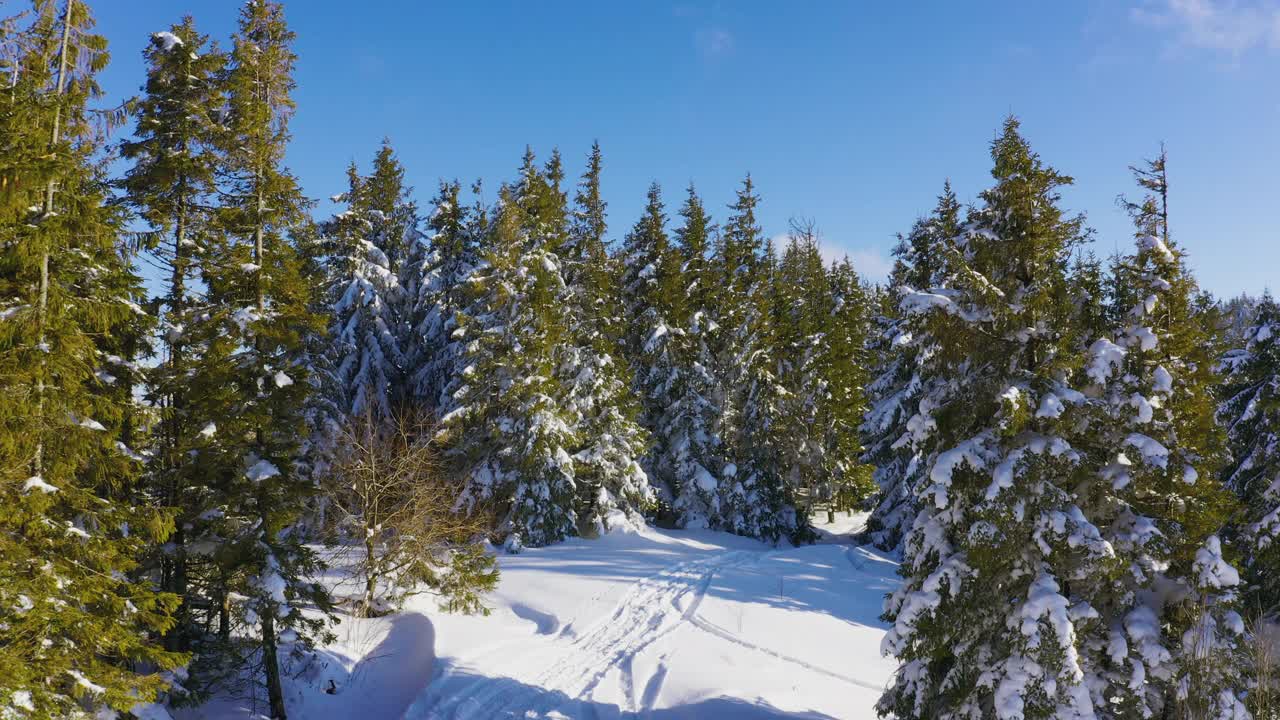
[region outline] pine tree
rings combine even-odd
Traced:
[[[123,711],[150,702],[165,685],[160,672],[184,661],[151,641],[172,626],[177,598],[132,575],[145,546],[162,543],[172,530],[171,514],[137,506],[138,455],[121,441],[133,434],[131,357],[102,358],[105,353],[133,343],[147,327],[138,305],[140,284],[121,245],[125,218],[108,204],[104,166],[94,161],[103,144],[87,105],[101,96],[95,77],[107,63],[105,40],[92,32],[93,19],[85,3],[73,0],[60,8],[50,1],[36,2],[28,24],[7,23],[4,31],[16,49],[11,63],[0,68],[6,92],[0,95],[0,141],[6,149],[0,179],[4,197],[0,212],[0,385],[6,400],[0,407],[0,467],[4,467],[0,507],[0,662],[7,671],[0,683],[0,702],[25,716],[51,719],[108,707]]]
[[[1221,425],[1227,429],[1231,461],[1224,466],[1223,481],[1240,498],[1244,517],[1234,525],[1238,540],[1235,544],[1244,551],[1243,565],[1250,607],[1267,616],[1280,606],[1279,576],[1275,571],[1278,560],[1275,538],[1280,529],[1280,488],[1275,480],[1280,476],[1280,428],[1277,424],[1276,411],[1280,406],[1275,399],[1280,383],[1280,308],[1268,292],[1257,302],[1256,315],[1252,325],[1245,333],[1245,344],[1226,353],[1222,362],[1225,377],[1221,393],[1223,399],[1218,412]]]
[[[1138,532],[1120,533],[1113,544],[1135,555],[1147,570],[1149,584],[1167,594],[1162,604],[1153,608],[1166,632],[1158,641],[1169,650],[1166,664],[1151,663],[1149,652],[1142,652],[1149,678],[1144,698],[1134,701],[1186,717],[1243,717],[1238,659],[1244,627],[1235,607],[1239,573],[1224,559],[1219,533],[1232,509],[1230,498],[1218,481],[1225,456],[1222,429],[1216,424],[1213,400],[1216,317],[1208,317],[1195,282],[1169,232],[1164,153],[1134,173],[1139,185],[1150,193],[1137,203],[1126,203],[1137,229],[1136,251],[1117,263],[1114,306],[1124,310],[1112,338],[1098,341],[1092,348],[1095,380],[1107,379],[1104,397],[1115,425],[1106,445],[1120,449],[1110,467],[1136,527],[1153,523],[1160,537],[1149,538]]]
[[[619,351],[625,324],[623,316],[619,280],[621,271],[615,258],[610,255],[607,234],[607,204],[601,195],[602,153],[597,141],[588,156],[588,165],[579,182],[569,229],[570,241],[564,252],[564,277],[573,294],[573,303],[589,324],[587,332],[600,335],[609,351],[615,353]]]
[[[575,467],[570,451],[577,441],[574,418],[556,400],[564,395],[556,374],[555,347],[565,339],[564,300],[566,293],[553,247],[554,238],[545,234],[537,216],[550,187],[528,153],[519,185],[503,188],[482,254],[483,265],[468,282],[471,299],[457,320],[466,345],[460,361],[462,385],[454,392],[459,406],[444,417],[443,441],[465,481],[459,501],[464,510],[475,511],[492,504],[498,517],[498,528],[511,550],[555,542],[575,533],[577,518],[573,505],[576,496]]]
[[[960,207],[948,181],[930,217],[917,221],[908,235],[901,238],[894,252],[896,259],[884,305],[876,324],[878,334],[870,344],[877,357],[876,375],[867,388],[869,407],[860,429],[867,449],[862,460],[875,468],[874,479],[879,489],[878,501],[867,522],[866,539],[883,550],[900,550],[912,527],[918,510],[916,489],[926,470],[918,444],[925,442],[932,431],[932,406],[920,402],[932,394],[938,383],[947,381],[934,372],[934,344],[925,315],[900,312],[900,298],[947,283],[947,250],[960,234]]]
[[[715,379],[713,350],[718,339],[718,326],[713,318],[711,289],[716,285],[707,251],[715,229],[692,185],[680,212],[683,222],[675,232],[678,247],[674,252],[682,281],[669,307],[671,333],[662,336],[662,344],[655,348],[664,369],[657,373],[661,381],[663,412],[657,418],[653,429],[655,442],[652,465],[660,487],[666,488],[675,522],[683,527],[709,527],[720,511],[719,480],[726,465],[725,448],[718,433],[722,395]]]
[[[190,610],[197,597],[189,592],[188,541],[201,535],[207,493],[188,457],[201,441],[199,433],[208,420],[191,415],[191,372],[202,348],[192,345],[188,332],[203,308],[198,276],[200,256],[212,231],[210,206],[218,163],[215,142],[220,123],[215,115],[223,105],[219,80],[226,58],[196,28],[193,18],[185,17],[183,22],[153,36],[144,54],[149,66],[144,98],[138,102],[135,138],[121,144],[121,156],[133,163],[119,183],[127,202],[148,225],[144,240],[153,262],[168,270],[166,293],[157,300],[162,322],[163,361],[148,373],[147,401],[161,413],[148,470],[156,503],[177,510],[175,531],[159,557],[160,588],[183,597],[177,625],[165,638],[169,650],[188,650],[198,630]]]
[[[413,242],[417,242],[414,232],[416,213],[406,198],[401,181],[404,172],[385,143],[375,162],[373,175],[362,178],[353,164],[348,170],[348,191],[339,197],[349,208],[326,222],[322,230],[329,248],[327,293],[332,309],[328,366],[333,369],[338,404],[348,421],[368,419],[375,428],[389,428],[395,414],[406,364],[407,327],[405,293],[399,278]]]
[[[622,280],[623,308],[628,321],[625,343],[626,352],[641,375],[645,373],[642,359],[669,331],[670,324],[668,316],[674,296],[679,290],[680,277],[666,231],[666,216],[659,186],[654,182],[648,189],[645,209],[641,217],[626,238],[623,248],[623,267]],[[651,415],[652,409],[646,406],[646,416]]]
[[[867,341],[870,324],[871,298],[860,277],[847,258],[829,269],[829,326],[817,348],[819,378],[814,426],[820,429],[821,433],[808,442],[820,449],[810,465],[815,485],[829,496],[834,509],[850,510],[874,492],[873,468],[862,463],[863,449],[858,430],[867,409],[866,389],[872,364]]]
[[[929,479],[916,494],[922,508],[905,548],[905,586],[891,597],[886,615],[895,622],[884,647],[903,660],[894,685],[883,697],[879,710],[900,715],[1065,717],[1238,716],[1243,710],[1225,673],[1243,625],[1230,608],[1236,578],[1213,531],[1222,521],[1223,493],[1211,480],[1220,456],[1206,396],[1209,364],[1196,358],[1208,348],[1191,281],[1166,243],[1145,228],[1137,255],[1123,262],[1117,300],[1139,299],[1115,333],[1088,343],[1076,298],[1095,282],[1070,275],[1070,249],[1086,236],[1080,218],[1067,218],[1057,207],[1057,188],[1071,180],[1042,165],[1010,120],[993,146],[995,184],[944,257],[950,267],[945,286],[904,296],[903,310],[926,317],[947,381],[926,397],[931,414],[923,450]]]
[[[879,712],[904,717],[1092,717],[1095,707],[1081,650],[1099,631],[1105,643],[1107,625],[1089,600],[1099,575],[1114,569],[1108,547],[1078,503],[1085,459],[1070,441],[1083,395],[1071,389],[1070,289],[1064,262],[1082,236],[1082,219],[1066,217],[1058,207],[1057,189],[1071,180],[1042,164],[1019,133],[1018,122],[1011,118],[992,146],[994,187],[984,192],[962,233],[945,246],[946,271],[928,291],[904,292],[902,312],[919,318],[932,337],[928,367],[937,379],[919,400],[919,416],[910,421],[926,479],[914,489],[920,510],[904,548],[903,585],[886,603],[886,618],[895,622],[882,647],[901,661],[894,683],[881,699]]]
[[[459,361],[465,344],[459,333],[458,316],[467,302],[466,283],[481,262],[479,245],[487,231],[487,217],[482,204],[469,208],[462,206],[458,182],[442,182],[433,204],[435,208],[428,222],[430,235],[422,257],[409,263],[406,278],[402,281],[411,307],[408,320],[411,329],[408,345],[409,395],[441,416],[456,407],[451,395],[458,381]],[[478,182],[472,191],[480,196]]]
[[[329,604],[325,589],[305,579],[319,568],[296,525],[315,486],[298,472],[301,446],[307,434],[306,417],[308,338],[322,331],[321,318],[313,314],[313,291],[302,275],[303,264],[292,233],[306,222],[306,201],[283,163],[292,109],[292,39],[279,4],[255,0],[242,8],[227,80],[229,108],[222,144],[226,177],[218,220],[227,237],[213,251],[204,269],[211,304],[202,326],[208,348],[197,372],[204,418],[217,418],[210,443],[197,460],[217,474],[217,507],[209,510],[219,518],[218,585],[215,590],[221,636],[229,637],[232,612],[255,632],[271,714],[280,719],[286,715],[281,678],[280,642],[294,654],[302,654],[314,639],[323,639]],[[231,592],[248,597],[242,605],[232,607]],[[320,609],[320,616],[303,614],[307,604]]]
[[[604,251],[604,205],[599,199],[600,154],[595,145],[578,194],[579,210],[568,229],[568,240],[560,254],[572,257],[582,248],[581,260],[568,262],[564,275],[570,312],[566,317],[569,342],[560,349],[557,365],[566,394],[563,404],[577,415],[579,443],[574,449],[578,493],[576,512],[580,531],[597,534],[615,525],[640,523],[653,501],[650,479],[640,463],[648,450],[650,437],[636,417],[643,411],[632,392],[633,375],[615,335],[620,323],[615,311],[616,302],[602,295],[612,288],[611,260]],[[547,173],[552,198],[564,198],[559,188],[558,155],[553,157]],[[556,201],[551,218],[564,216],[563,200]]]
[[[719,488],[720,516],[714,525],[734,533],[773,540],[802,533],[809,522],[795,511],[792,489],[786,485],[782,428],[787,393],[780,381],[775,342],[777,298],[776,269],[777,257],[756,221],[755,208],[759,201],[749,175],[744,181],[722,233],[717,254],[721,284],[716,301],[722,340],[718,349],[717,374],[724,395],[722,436],[730,439],[732,462],[724,467]]]
[[[818,426],[818,417],[826,405],[827,381],[827,334],[833,327],[834,299],[817,241],[817,231],[812,224],[794,220],[778,266],[775,308],[771,319],[777,351],[779,380],[788,393],[783,408],[783,422],[775,432],[782,435],[783,471],[789,485],[800,493],[810,513],[818,504],[834,502],[833,485],[821,478],[826,446],[820,439],[830,426]]]
[[[848,259],[825,269],[814,224],[795,221],[779,266],[773,323],[780,380],[786,391],[782,424],[776,433],[782,437],[783,464],[787,485],[804,500],[810,513],[819,504],[825,505],[830,516],[838,508],[849,508],[870,492],[870,469],[859,464],[860,446],[857,430],[865,410],[864,389],[868,358],[865,351],[868,317],[867,296]]]

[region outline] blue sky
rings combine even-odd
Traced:
[[[298,38],[297,113],[289,162],[310,197],[326,198],[342,189],[344,166],[354,158],[366,166],[383,136],[391,138],[424,205],[441,178],[486,179],[490,192],[513,174],[526,143],[544,155],[559,146],[575,176],[593,138],[603,144],[612,235],[619,240],[638,215],[650,180],[662,183],[672,216],[692,180],[720,219],[741,177],[750,170],[763,197],[761,219],[768,233],[781,235],[792,216],[815,219],[831,254],[846,253],[873,279],[886,269],[894,237],[930,208],[946,177],[971,201],[989,180],[988,143],[1008,112],[1016,113],[1041,157],[1079,182],[1064,194],[1067,206],[1087,213],[1103,256],[1130,242],[1130,228],[1114,197],[1133,190],[1126,167],[1169,145],[1174,237],[1188,250],[1203,286],[1223,296],[1270,287],[1280,253],[1274,210],[1280,207],[1280,81],[1280,0],[1080,0],[1073,2],[778,3],[742,0],[703,3],[435,2],[292,0],[285,9]],[[149,35],[191,12],[204,32],[225,39],[235,27],[236,0],[100,0],[92,3],[115,58],[102,81],[115,99],[136,92],[144,79],[141,52]]]

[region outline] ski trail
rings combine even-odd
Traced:
[[[520,716],[526,710],[548,711],[587,697],[613,667],[621,668],[626,701],[633,704],[635,685],[630,662],[638,653],[694,617],[717,572],[766,554],[758,551],[733,551],[702,559],[684,562],[634,584],[608,617],[580,635],[530,682],[515,682],[485,677],[460,688],[449,688],[449,673],[438,679],[425,698],[407,713],[405,718],[423,718],[431,720],[487,720],[498,717]],[[538,665],[543,657],[528,657],[528,665]]]
[[[778,660],[799,666],[809,671],[851,684],[878,692],[882,692],[886,688],[882,686],[839,674],[808,662],[743,640],[727,630],[699,617],[694,616],[688,619],[694,627],[727,641],[748,649],[768,655]]]

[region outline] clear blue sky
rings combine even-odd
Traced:
[[[575,176],[593,138],[603,143],[612,236],[619,239],[636,219],[650,180],[662,182],[671,215],[692,180],[721,219],[742,174],[751,171],[763,196],[761,218],[769,234],[782,234],[793,215],[816,219],[831,253],[847,252],[870,277],[884,271],[895,236],[931,207],[944,179],[950,177],[962,199],[971,201],[988,181],[987,145],[1006,113],[1014,112],[1043,158],[1078,181],[1065,203],[1087,213],[1103,256],[1131,241],[1127,220],[1114,204],[1117,193],[1133,191],[1126,166],[1169,145],[1174,236],[1188,250],[1203,285],[1221,296],[1276,286],[1280,252],[1275,219],[1280,202],[1280,0],[1081,0],[1077,2],[870,3],[850,2],[409,2],[389,0],[293,0],[285,6],[297,39],[297,113],[289,162],[310,197],[325,198],[342,189],[344,166],[354,158],[366,166],[384,135],[392,139],[424,206],[440,178],[485,179],[490,189],[513,174],[526,143],[544,155],[558,145]],[[223,39],[232,31],[239,3],[234,0],[90,0],[114,53],[103,84],[115,98],[136,92],[144,79],[141,52],[149,35],[190,12],[204,31]]]

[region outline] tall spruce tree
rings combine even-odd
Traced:
[[[734,533],[773,540],[803,532],[809,522],[795,511],[793,489],[786,484],[782,426],[787,393],[779,378],[776,341],[777,293],[775,252],[756,221],[755,210],[759,200],[749,175],[739,190],[716,251],[721,284],[716,301],[722,342],[718,343],[717,376],[723,395],[721,435],[729,440],[732,461],[724,467],[719,488],[719,515],[714,525]]]
[[[121,246],[125,218],[108,204],[105,168],[95,160],[103,141],[88,106],[101,95],[95,77],[107,63],[105,39],[95,34],[89,7],[80,1],[37,1],[25,24],[5,24],[14,53],[0,71],[6,91],[0,95],[0,143],[6,150],[0,177],[0,318],[0,387],[6,399],[0,406],[0,506],[0,662],[7,671],[0,683],[0,704],[25,717],[62,718],[87,710],[127,710],[152,700],[165,684],[159,672],[183,661],[182,656],[164,651],[153,640],[171,627],[177,596],[158,592],[133,574],[144,548],[164,541],[173,528],[170,513],[137,506],[137,453],[121,442],[131,434],[131,357],[104,358],[118,339],[139,337],[141,287]]]
[[[187,334],[204,308],[204,297],[199,282],[200,261],[213,231],[211,211],[218,160],[216,140],[221,125],[217,114],[223,106],[220,79],[226,58],[196,28],[191,16],[167,30],[153,35],[144,55],[149,65],[145,93],[137,105],[135,138],[121,144],[121,156],[132,164],[119,182],[124,198],[146,224],[145,244],[154,263],[167,270],[165,291],[157,300],[163,350],[161,361],[148,372],[147,401],[160,412],[147,473],[156,504],[177,510],[174,535],[159,550],[159,587],[183,597],[176,627],[166,635],[166,647],[172,650],[188,650],[199,631],[191,608],[200,602],[190,588],[189,543],[202,535],[209,492],[189,458],[203,440],[199,433],[210,419],[192,415],[192,371],[203,349]]]
[[[1267,292],[1257,302],[1254,322],[1244,333],[1244,344],[1226,353],[1221,363],[1224,379],[1218,416],[1227,433],[1230,461],[1224,466],[1223,481],[1240,499],[1242,518],[1233,523],[1234,544],[1242,550],[1249,609],[1263,616],[1272,614],[1280,605],[1280,556],[1277,552],[1276,536],[1280,531],[1280,453],[1280,425],[1277,420],[1280,384],[1280,307]]]
[[[1193,306],[1188,277],[1164,242],[1144,230],[1138,255],[1121,264],[1131,270],[1117,286],[1139,301],[1116,332],[1087,344],[1075,299],[1081,280],[1070,275],[1070,250],[1084,235],[1080,218],[1067,218],[1057,207],[1057,188],[1071,180],[1044,166],[1023,140],[1012,118],[993,145],[995,187],[986,191],[946,261],[953,266],[946,286],[904,296],[903,308],[928,319],[948,381],[928,397],[932,422],[924,446],[929,478],[917,495],[922,507],[905,547],[904,586],[888,601],[887,616],[895,622],[883,646],[903,662],[879,708],[903,716],[970,717],[1237,717],[1243,709],[1224,671],[1242,624],[1229,608],[1236,579],[1212,530],[1221,521],[1222,493],[1211,480],[1219,454],[1203,397],[1209,364],[1194,360],[1204,325],[1186,311]]]
[[[821,504],[831,513],[838,507],[848,508],[871,492],[870,470],[859,463],[861,449],[857,430],[865,410],[864,392],[867,357],[868,296],[848,259],[825,268],[813,223],[795,221],[778,269],[774,323],[780,380],[786,391],[782,422],[776,433],[783,436],[783,469],[788,486],[803,499],[809,511]]]
[[[292,107],[293,37],[278,3],[255,0],[242,7],[227,79],[228,102],[227,127],[222,137],[225,172],[218,222],[226,234],[204,269],[211,307],[202,324],[208,348],[197,372],[204,415],[216,423],[201,462],[217,472],[219,507],[210,511],[219,518],[221,547],[217,552],[220,578],[215,594],[221,605],[220,633],[229,636],[232,615],[256,636],[270,712],[277,719],[286,717],[281,674],[280,643],[292,654],[303,654],[313,640],[324,637],[330,599],[322,586],[307,579],[318,567],[296,525],[315,486],[298,471],[301,446],[307,434],[308,338],[323,330],[321,318],[314,314],[313,288],[306,282],[295,233],[306,221],[307,202],[283,164]],[[233,608],[233,592],[248,598]],[[307,605],[322,611],[317,615],[302,612]]]
[[[459,503],[468,512],[492,504],[497,515],[499,533],[506,536],[510,550],[553,543],[574,533],[577,525],[575,467],[570,451],[577,442],[574,418],[558,401],[564,394],[557,376],[555,348],[565,340],[565,288],[555,252],[556,236],[543,227],[539,211],[555,206],[545,198],[551,189],[528,152],[518,185],[504,187],[481,254],[482,264],[468,283],[469,302],[458,316],[458,333],[465,339],[460,386],[455,392],[457,407],[444,417],[443,442],[464,480]]]
[[[576,414],[579,430],[574,455],[578,488],[576,512],[580,531],[599,534],[613,525],[639,523],[654,500],[649,478],[641,463],[648,450],[650,438],[638,420],[643,408],[632,393],[633,376],[618,340],[617,301],[604,295],[612,290],[612,262],[604,246],[604,204],[599,198],[600,155],[598,145],[594,146],[577,195],[579,209],[567,228],[567,239],[557,256],[570,258],[563,274],[567,293],[569,342],[559,350],[558,368],[566,393],[563,403]],[[546,169],[553,206],[552,219],[567,215],[556,154]]]
[[[713,373],[716,367],[714,353],[719,327],[713,318],[712,292],[716,285],[714,270],[708,254],[715,228],[694,188],[690,186],[680,213],[682,224],[674,231],[678,246],[674,251],[681,280],[668,309],[670,333],[663,336],[654,354],[662,359],[662,411],[655,424],[652,467],[667,495],[674,521],[684,527],[709,527],[720,514],[719,481],[728,462],[719,433],[720,408],[723,396]]]
[[[1119,311],[1116,331],[1093,345],[1091,368],[1095,380],[1107,379],[1103,399],[1115,424],[1105,444],[1117,451],[1107,469],[1133,524],[1108,538],[1121,551],[1128,551],[1146,571],[1142,579],[1161,592],[1160,601],[1141,604],[1132,612],[1157,616],[1163,635],[1149,640],[1141,655],[1147,664],[1144,692],[1125,697],[1142,707],[1186,717],[1242,717],[1245,711],[1241,699],[1246,684],[1238,662],[1244,627],[1236,608],[1238,573],[1224,558],[1220,532],[1233,507],[1219,480],[1225,456],[1225,439],[1216,421],[1213,400],[1216,317],[1209,314],[1181,252],[1170,236],[1164,153],[1134,172],[1139,185],[1149,193],[1138,203],[1126,203],[1136,225],[1136,250],[1117,261],[1113,304]],[[1154,642],[1168,650],[1163,662],[1155,658]]]
[[[457,316],[466,301],[465,283],[480,261],[477,247],[485,229],[474,221],[483,221],[483,208],[465,208],[460,201],[461,186],[456,182],[442,182],[433,203],[434,209],[428,221],[428,239],[421,256],[410,260],[403,273],[402,285],[407,295],[409,335],[406,350],[408,377],[407,394],[417,403],[441,413],[451,410],[452,403],[445,395],[458,368],[456,363],[461,353],[461,342],[454,334],[459,328]]]
[[[573,302],[588,325],[588,332],[600,335],[610,353],[619,353],[625,326],[619,282],[621,271],[617,258],[610,254],[607,234],[607,204],[601,195],[602,153],[598,142],[592,144],[587,166],[578,184],[569,228],[570,240],[565,252],[565,278],[574,296]]]
[[[328,247],[328,296],[333,316],[329,332],[331,346],[327,365],[334,373],[338,404],[348,421],[371,422],[370,431],[389,428],[401,399],[409,340],[406,293],[400,279],[411,262],[407,256],[416,240],[416,212],[402,184],[403,170],[385,142],[375,159],[373,175],[362,177],[353,164],[348,170],[348,191],[339,197],[349,208],[326,222],[322,228]]]
[[[899,670],[879,705],[880,713],[908,717],[1093,717],[1094,705],[1080,648],[1100,626],[1105,639],[1107,620],[1100,621],[1090,592],[1109,567],[1109,548],[1078,504],[1085,460],[1069,439],[1082,395],[1071,388],[1070,289],[1064,263],[1082,236],[1082,219],[1067,217],[1058,207],[1057,188],[1072,181],[1041,163],[1010,118],[992,146],[994,187],[985,192],[961,234],[946,249],[947,270],[931,289],[905,292],[900,305],[907,315],[918,316],[932,337],[931,370],[939,380],[920,398],[912,441],[928,478],[914,489],[920,509],[904,548],[903,584],[886,603],[886,617],[894,623],[882,648],[900,659]]]
[[[775,432],[783,435],[783,472],[789,485],[802,494],[807,508],[812,509],[819,503],[832,501],[834,487],[821,476],[826,447],[819,438],[839,423],[819,427],[817,418],[824,408],[827,390],[827,361],[833,359],[824,352],[829,331],[833,329],[834,297],[818,245],[817,232],[812,224],[794,220],[778,266],[776,295],[777,303],[771,320],[774,330],[780,381],[787,393],[782,424]]]
[[[860,429],[866,449],[862,460],[875,468],[873,477],[878,488],[878,501],[867,521],[866,539],[883,550],[900,550],[913,525],[918,510],[917,487],[927,470],[919,445],[930,436],[934,424],[929,398],[943,378],[935,372],[935,344],[930,333],[927,315],[901,312],[900,301],[904,296],[946,285],[948,252],[960,234],[961,208],[948,181],[931,215],[918,221],[894,249],[895,263],[870,348],[875,357],[876,375],[867,387],[869,406]]]
[[[873,467],[862,463],[863,448],[858,430],[868,408],[866,393],[872,363],[867,341],[871,320],[871,294],[847,257],[829,268],[829,328],[823,335],[814,353],[817,357],[815,370],[819,380],[814,409],[820,434],[809,438],[807,447],[819,448],[807,464],[813,478],[813,484],[830,497],[830,507],[849,510],[874,493]]]

